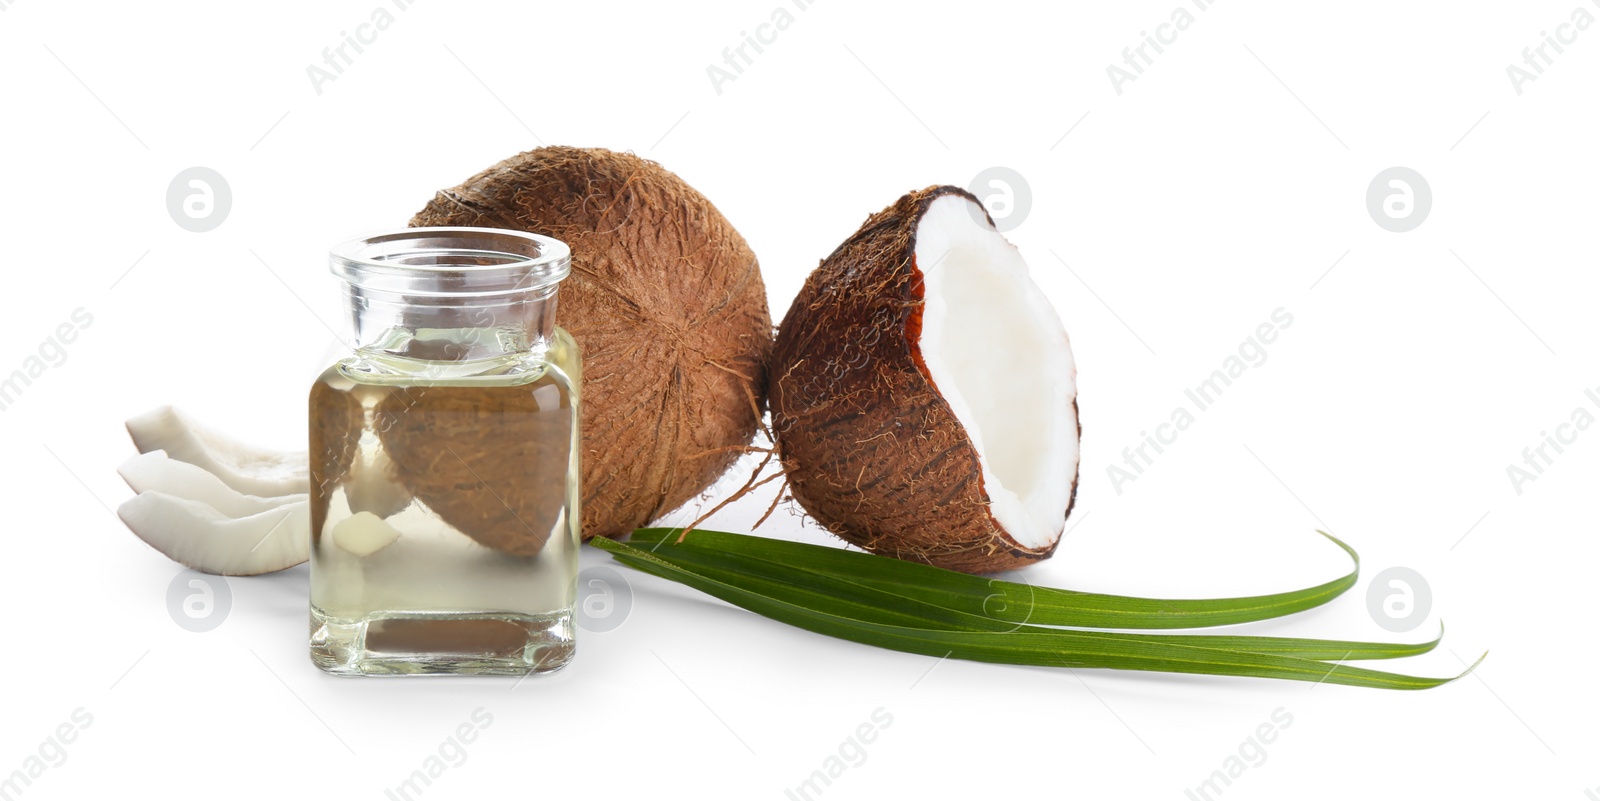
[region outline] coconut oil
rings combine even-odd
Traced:
[[[579,525],[578,474],[579,356],[572,337],[553,324],[555,284],[567,271],[566,247],[549,238],[487,229],[410,229],[344,246],[334,253],[334,269],[346,282],[357,333],[357,351],[327,369],[313,385],[309,403],[312,503],[310,652],[314,664],[335,674],[524,674],[559,669],[574,656],[573,612]]]

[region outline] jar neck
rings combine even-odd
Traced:
[[[570,273],[570,248],[556,239],[526,232],[476,227],[417,227],[388,232],[340,244],[330,252],[330,268],[344,283],[357,355],[379,363],[402,360],[409,371],[413,364],[474,363],[543,352],[553,336],[557,284]]]
[[[380,291],[347,283],[344,290],[349,304],[354,344],[359,355],[426,362],[468,362],[503,359],[520,355],[536,356],[547,349],[555,330],[556,286],[550,285],[519,293],[486,297],[428,297]]]

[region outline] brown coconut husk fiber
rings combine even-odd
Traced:
[[[533,556],[542,549],[562,515],[571,438],[569,394],[535,391],[539,384],[507,387],[425,386],[396,389],[375,407],[379,437],[392,463],[395,478],[445,522],[484,546],[515,556]]]
[[[745,450],[757,429],[765,399],[766,367],[772,348],[771,319],[757,259],[745,241],[708,199],[657,163],[627,153],[566,147],[544,147],[511,157],[440,193],[410,221],[413,226],[465,225],[524,230],[559,238],[572,248],[572,271],[558,291],[557,322],[579,342],[584,364],[581,392],[582,525],[584,536],[621,536],[694,498],[720,477]]]
[[[357,456],[364,415],[360,402],[350,394],[336,390],[319,380],[312,387],[309,401],[312,450],[309,455],[312,524],[311,528],[313,545],[320,542],[328,510],[326,500],[336,486],[345,481]]]

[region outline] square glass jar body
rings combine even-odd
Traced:
[[[506,292],[417,294],[418,285],[375,287],[347,279],[357,335],[356,352],[324,371],[309,396],[312,512],[310,654],[318,668],[340,675],[484,674],[518,675],[560,669],[575,651],[573,619],[579,537],[579,439],[581,363],[576,342],[553,322],[554,282],[529,281]],[[434,250],[420,269],[446,274],[448,268],[477,269],[482,255],[442,257]],[[492,270],[512,265],[514,254],[487,260]]]

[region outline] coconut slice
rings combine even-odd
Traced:
[[[306,493],[309,489],[307,458],[305,453],[277,452],[246,445],[202,426],[171,406],[164,406],[126,421],[127,431],[142,454],[162,449],[170,458],[191,464],[210,472],[233,490],[246,495],[269,497]]]
[[[400,536],[400,532],[381,517],[371,512],[361,511],[332,526],[331,537],[337,546],[347,552],[360,557],[368,556],[394,543]]]
[[[228,517],[243,517],[278,508],[295,502],[307,500],[307,495],[302,493],[266,498],[243,494],[225,484],[213,474],[195,465],[169,458],[164,450],[154,450],[131,458],[118,467],[118,472],[136,493],[158,492],[203,503]]]
[[[386,451],[378,450],[366,459],[358,459],[353,462],[345,482],[346,501],[353,513],[370,513],[380,519],[387,518],[407,508],[414,499],[405,486],[393,478],[396,469]]]
[[[1060,318],[1031,278],[1018,251],[999,234],[975,197],[955,187],[934,187],[910,194],[872,217],[811,274],[779,329],[769,388],[780,455],[794,496],[811,515],[839,537],[874,552],[969,572],[990,572],[1023,566],[1053,554],[1074,500],[1079,457],[1074,361]]]
[[[117,510],[120,518],[141,539],[168,557],[195,570],[220,575],[255,575],[285,569],[306,561],[309,557],[310,539],[309,501],[299,500],[280,507],[237,518],[229,517],[206,503],[157,491],[145,491],[124,503]]]

